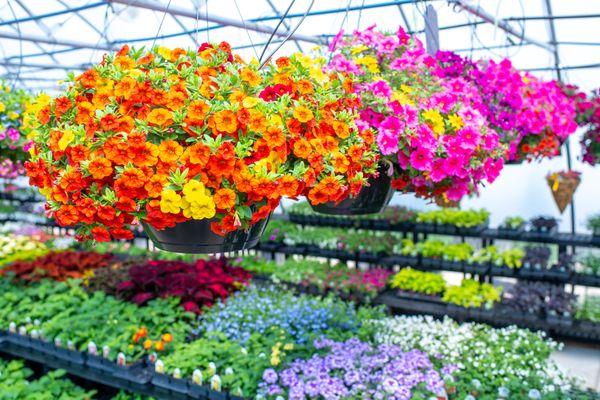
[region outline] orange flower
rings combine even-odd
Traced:
[[[332,126],[337,136],[342,139],[346,139],[350,134],[350,130],[347,124],[344,123],[339,121],[333,121]]]
[[[236,132],[238,125],[237,120],[235,115],[232,111],[228,110],[225,110],[215,113],[214,117],[214,121],[216,125],[217,130],[221,132],[233,133]]]
[[[128,168],[123,171],[119,179],[124,182],[125,187],[130,188],[140,188],[144,186],[147,178],[141,170],[137,168]]]
[[[183,148],[176,142],[172,140],[167,140],[162,142],[159,146],[159,156],[160,160],[164,162],[169,164],[174,163],[179,159],[183,152]]]
[[[188,118],[193,121],[203,121],[206,115],[210,109],[210,105],[205,102],[201,100],[196,100],[191,102],[188,106],[187,117]]]
[[[314,115],[311,110],[304,106],[299,106],[294,109],[293,114],[294,118],[303,123],[305,123],[311,121],[314,117]]]
[[[224,210],[229,209],[235,206],[236,200],[236,193],[232,190],[227,188],[223,188],[216,191],[214,195],[213,200],[217,208]]]
[[[333,176],[326,176],[318,185],[323,191],[326,194],[330,196],[334,196],[340,191],[341,187],[340,182]]]
[[[77,77],[76,80],[80,81],[83,86],[87,88],[91,88],[96,86],[97,82],[100,77],[97,71],[93,69],[90,69],[85,72]]]
[[[172,334],[168,333],[164,334],[163,333],[161,340],[166,343],[169,343],[173,341],[173,337]]]
[[[125,76],[115,85],[114,90],[114,94],[119,97],[128,97],[132,94],[137,82],[131,77]]]
[[[144,186],[147,192],[149,197],[154,198],[159,197],[163,189],[165,183],[167,179],[167,177],[163,175],[153,175],[146,183]]]
[[[166,109],[160,108],[156,108],[149,113],[146,118],[149,123],[154,125],[163,127],[164,126],[169,125],[173,122],[172,117],[172,113]]]
[[[295,155],[300,158],[308,158],[312,150],[312,148],[310,144],[307,140],[303,139],[299,139],[294,143],[293,150],[294,155]]]
[[[254,111],[251,111],[249,120],[248,125],[249,129],[256,132],[264,132],[267,126],[267,122],[266,117],[262,113]]]
[[[333,165],[336,173],[346,173],[350,164],[349,160],[343,155],[343,154],[339,153],[332,157]]]
[[[201,143],[195,143],[186,150],[189,154],[189,161],[194,164],[201,166],[205,166],[209,159],[211,153],[209,147]]]
[[[153,344],[152,340],[148,339],[146,339],[143,343],[143,347],[146,351],[147,350],[151,348]]]
[[[287,57],[280,57],[276,59],[276,64],[279,69],[282,69],[289,66],[290,64],[290,59]]]
[[[242,80],[247,83],[252,87],[256,87],[257,86],[261,83],[261,79],[259,74],[253,70],[252,70],[248,68],[243,68],[240,74]]]
[[[159,149],[155,144],[149,143],[143,143],[142,145],[130,146],[132,160],[135,165],[139,167],[152,166],[156,165],[158,158]]]
[[[172,91],[167,94],[167,107],[172,110],[176,110],[180,109],[185,105],[185,101],[187,97],[183,92],[177,91]]]
[[[161,341],[157,341],[155,344],[155,347],[156,351],[163,351],[165,347],[164,344],[165,343]]]
[[[298,195],[299,183],[293,176],[289,175],[284,175],[279,182],[279,191],[282,196],[290,197],[294,197]]]
[[[296,81],[297,88],[298,86],[298,91],[303,94],[309,94],[313,92],[314,90],[313,84],[310,81],[303,79]]]
[[[126,70],[131,69],[135,67],[135,62],[130,57],[126,56],[119,56],[115,58],[113,62],[116,66],[124,70]]]
[[[284,145],[286,139],[281,129],[280,130],[278,127],[270,126],[263,135],[264,140],[268,143],[270,147],[278,147]]]

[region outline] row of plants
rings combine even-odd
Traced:
[[[457,305],[463,307],[484,308],[488,309],[492,308],[494,304],[500,301],[502,291],[501,287],[496,288],[490,284],[486,283],[480,283],[471,279],[463,279],[460,285],[448,285],[445,280],[440,274],[420,271],[408,267],[402,269],[391,278],[390,283],[390,287],[399,291],[401,295],[406,293],[410,294],[415,293],[429,295],[433,297],[438,297],[444,302]]]
[[[518,370],[529,362],[521,357],[533,357],[541,363],[546,361],[553,345],[540,336],[512,328],[518,334],[522,335],[529,351],[513,350],[503,355],[514,354],[506,369],[497,371],[498,380],[474,382],[485,370],[442,355],[433,353],[431,349],[407,348],[405,343],[391,344],[383,340],[382,327],[399,320],[386,318],[380,309],[355,306],[332,297],[318,298],[305,295],[296,295],[273,288],[260,288],[252,286],[225,301],[220,300],[196,319],[186,319],[186,324],[194,336],[189,343],[171,329],[173,337],[169,346],[162,351],[153,347],[161,325],[145,325],[145,329],[130,329],[129,334],[121,336],[117,333],[119,325],[139,326],[136,321],[132,323],[121,319],[120,324],[109,324],[104,336],[97,331],[100,324],[91,325],[87,315],[93,311],[87,307],[72,309],[72,304],[64,304],[62,313],[77,312],[84,322],[64,329],[74,332],[83,331],[88,324],[87,333],[98,343],[111,343],[111,349],[138,348],[137,358],[146,352],[157,352],[156,368],[166,374],[208,384],[214,389],[231,391],[234,395],[257,396],[264,398],[306,398],[323,396],[335,389],[341,398],[364,393],[404,393],[425,397],[446,395],[450,398],[462,399],[465,395],[479,393],[476,398],[486,398],[483,393],[496,393],[505,386],[514,393],[534,391],[550,393],[550,384],[561,393],[568,393],[575,383],[557,371],[551,374],[544,370],[523,381]],[[52,295],[45,298],[35,297],[28,293],[24,294],[35,317],[39,317],[40,302],[54,304]],[[165,316],[150,304],[138,309],[137,314],[148,314],[166,326],[174,328],[173,322],[163,320]],[[54,287],[77,286],[73,284],[46,282],[33,284],[40,291],[52,292]],[[30,325],[47,336],[57,332],[45,329],[51,325],[34,322]],[[488,357],[488,351],[474,350],[462,353],[463,357]],[[398,377],[414,373],[423,374],[422,380],[406,382]],[[368,360],[376,360],[386,354],[385,358],[358,371],[351,365],[358,365]],[[5,296],[20,296],[24,287],[5,290]],[[348,360],[339,365],[325,366],[322,361],[331,359]],[[496,335],[498,331],[482,325],[477,329]],[[93,316],[98,318],[107,308],[98,303],[101,311]],[[347,378],[336,379],[341,368]],[[117,331],[111,339],[110,329]],[[89,345],[78,347],[88,351]],[[320,364],[326,368],[314,370]],[[438,329],[432,320],[433,330]],[[28,326],[26,319],[21,326]],[[521,385],[515,384],[521,378]]]

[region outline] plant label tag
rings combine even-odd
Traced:
[[[88,351],[89,354],[93,355],[97,355],[98,351],[97,346],[93,341],[90,341],[87,347]]]
[[[156,360],[155,367],[155,372],[158,373],[163,374],[164,372],[164,363],[160,360]]]
[[[60,338],[58,337],[57,336],[54,340],[54,345],[57,347],[62,347],[62,342]]]
[[[34,339],[39,339],[39,332],[35,329],[31,331],[31,337]]]
[[[214,375],[211,379],[211,389],[215,391],[221,391],[221,377],[220,379],[219,375]]]
[[[102,349],[102,353],[103,357],[108,359],[110,355],[110,350],[109,346],[105,345]]]
[[[73,342],[74,341],[69,340],[67,343],[67,347],[68,349],[73,351],[75,350],[75,346]]]
[[[192,376],[192,380],[194,384],[198,385],[202,385],[203,381],[203,378],[202,373],[199,369],[195,369],[193,372]]]
[[[12,333],[17,333],[17,327],[15,322],[10,322],[9,327],[9,332]]]
[[[124,353],[120,352],[117,357],[117,365],[122,366],[126,366],[126,357]]]
[[[26,334],[27,336],[27,331],[25,326],[21,326],[20,328],[19,326],[19,335],[25,336]]]
[[[173,377],[177,379],[181,379],[181,370],[179,368],[175,368],[173,373]]]

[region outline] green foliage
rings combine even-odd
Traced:
[[[69,380],[64,378],[65,371],[61,370],[52,371],[36,380],[28,380],[32,375],[32,371],[25,367],[21,360],[6,361],[0,359],[0,400],[85,400],[91,399],[96,391],[88,391],[75,385]]]
[[[493,285],[485,283],[480,283],[471,279],[463,279],[460,286],[448,286],[442,298],[442,301],[464,307],[474,307],[478,308],[482,307],[491,308],[495,302],[500,301],[501,292],[501,288],[494,288]]]
[[[596,214],[589,217],[588,216],[587,223],[587,227],[591,230],[596,233],[600,233],[600,214]]]
[[[424,242],[420,242],[416,244],[417,249],[424,257],[439,258],[446,260],[459,262],[468,260],[474,251],[473,247],[470,244],[466,243],[449,244],[439,240],[428,240]]]
[[[504,219],[504,220],[500,226],[505,229],[509,229],[514,230],[518,229],[525,224],[525,220],[522,217],[518,216],[509,216]]]
[[[600,323],[600,296],[587,295],[583,303],[578,305],[575,315],[575,318],[578,319],[591,321],[596,323]]]
[[[583,273],[595,275],[600,275],[600,256],[595,255],[590,253],[585,256],[582,260],[583,269]]]
[[[489,223],[488,222],[490,213],[486,210],[482,209],[478,210],[464,210],[449,208],[443,208],[443,209],[420,212],[417,215],[416,222],[445,225],[453,225],[460,228],[470,228]]]
[[[87,293],[78,280],[61,283],[46,281],[26,287],[7,284],[5,279],[0,281],[0,286],[3,290],[0,295],[0,320],[2,329],[7,329],[10,322],[14,322],[19,326],[26,326],[28,333],[35,328],[51,341],[58,336],[64,345],[70,340],[80,350],[84,351],[90,341],[94,341],[99,348],[106,345],[111,349],[110,358],[115,359],[118,352],[123,352],[131,359],[139,358],[144,352],[137,346],[130,346],[133,335],[140,327],[145,326],[149,332],[160,334],[170,332],[176,341],[183,341],[190,330],[190,322],[193,316],[182,309],[175,298],[153,300],[145,307],[139,307],[132,303],[122,301],[101,292]]]
[[[468,261],[474,263],[491,263],[498,266],[506,266],[513,269],[522,267],[522,260],[525,255],[524,250],[517,248],[509,249],[501,252],[493,245],[475,251]]]
[[[404,268],[393,276],[390,282],[391,287],[397,289],[407,291],[432,295],[441,295],[446,288],[446,283],[443,277],[436,273],[426,272],[415,270],[411,268]]]

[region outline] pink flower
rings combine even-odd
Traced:
[[[429,175],[429,177],[432,181],[436,183],[441,181],[447,177],[448,176],[444,168],[444,159],[439,158],[434,161],[432,169]]]
[[[433,159],[432,161],[433,154],[431,150],[427,148],[421,147],[416,149],[410,156],[410,165],[414,168],[421,171],[426,171],[431,170]]]
[[[398,149],[398,138],[397,133],[387,129],[383,129],[378,132],[376,139],[378,146],[380,150],[383,155],[390,155],[395,153]]]
[[[458,154],[452,154],[446,159],[445,159],[443,168],[448,175],[460,176],[464,176],[465,170],[465,163],[466,165],[465,159],[462,155]]]

